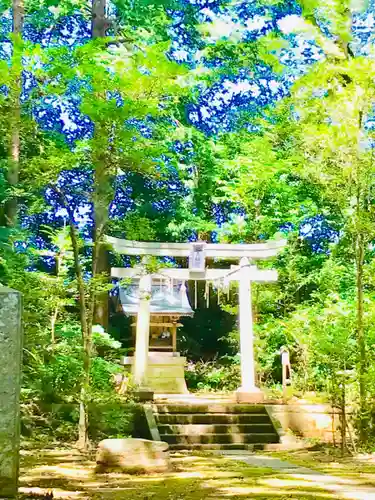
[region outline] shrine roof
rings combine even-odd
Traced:
[[[193,316],[194,312],[190,305],[186,290],[185,288],[181,288],[181,285],[176,285],[172,288],[165,285],[161,285],[152,285],[150,305],[150,313],[154,315],[177,316]],[[135,315],[138,313],[139,303],[139,293],[138,284],[133,284],[119,288],[119,297],[123,311],[127,315]]]

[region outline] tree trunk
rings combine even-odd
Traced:
[[[60,307],[56,306],[53,313],[51,317],[51,342],[52,346],[55,344],[56,338],[55,334],[56,330],[56,324],[59,312],[59,308]]]
[[[73,250],[75,271],[78,287],[83,348],[83,361],[84,377],[82,383],[80,397],[79,428],[78,446],[82,449],[87,449],[89,443],[88,434],[88,427],[89,423],[88,414],[88,401],[90,386],[90,376],[92,349],[92,329],[94,312],[96,300],[95,279],[90,287],[88,301],[86,298],[86,287],[84,282],[82,270],[79,258],[79,246],[78,237],[73,214],[65,202],[64,203],[69,215],[70,234]],[[95,160],[97,156],[94,152],[93,157],[93,161],[95,172],[94,184],[95,184],[93,201],[94,211],[93,249],[92,260],[92,276],[94,279],[98,274],[102,237],[108,215],[104,216],[108,211],[108,206],[105,199],[101,196],[101,191],[109,186],[101,183],[102,179],[98,175],[98,165]],[[92,0],[92,38],[104,37],[107,29],[106,10],[106,0]],[[99,161],[99,167],[103,167],[102,162]],[[100,136],[96,129],[95,134]],[[99,152],[101,147],[98,146]]]
[[[109,25],[108,21],[106,17],[106,0],[92,0],[92,39],[99,38],[104,38],[108,29]]]
[[[93,316],[93,324],[97,324],[102,326],[106,331],[108,330],[109,316],[109,303],[108,292],[107,291],[96,294]],[[108,276],[109,268],[109,264],[108,253],[103,242],[99,242],[99,247],[97,256],[96,269],[96,275],[100,274],[104,276],[106,273]]]
[[[80,400],[79,429],[78,446],[82,449],[87,449],[88,445],[88,419],[87,400],[90,384],[91,350],[91,331],[87,319],[87,314],[86,291],[83,275],[79,258],[79,246],[76,227],[75,228],[74,219],[70,215],[70,233],[74,257],[74,265],[78,288],[80,311],[80,320],[82,333],[83,349],[83,359],[84,377],[81,389]]]
[[[98,124],[96,133],[98,142],[96,151],[93,151],[93,162],[95,171],[94,176],[94,192],[93,199],[94,221],[92,268],[93,277],[103,277],[99,281],[99,287],[107,282],[106,277],[109,271],[108,254],[104,241],[104,234],[108,219],[108,211],[111,195],[110,196],[111,188],[110,179],[107,174],[106,155],[103,149],[108,148],[107,141],[101,141],[100,138],[105,137]],[[107,330],[108,324],[108,292],[97,292],[93,289],[92,318],[94,323],[98,324]]]
[[[357,235],[356,250],[356,278],[357,300],[357,327],[356,327],[358,350],[359,389],[360,395],[360,410],[359,437],[361,442],[365,442],[367,438],[367,408],[366,385],[367,363],[366,342],[364,328],[364,301],[363,278],[364,265],[365,243],[363,234],[361,233]]]
[[[358,373],[360,398],[359,403],[359,438],[362,443],[366,443],[368,426],[366,385],[367,383],[367,364],[366,341],[364,322],[364,266],[366,246],[367,240],[363,225],[363,220],[366,214],[366,192],[368,184],[363,166],[358,155],[356,170],[356,233],[355,238],[356,277],[357,307],[357,319],[356,331],[358,350]],[[360,152],[361,144],[361,134],[364,122],[364,114],[360,109],[358,119],[358,152]]]
[[[98,152],[94,155],[95,181],[95,191],[93,203],[94,207],[94,232],[93,236],[94,244],[92,269],[94,277],[98,275],[104,275],[109,273],[109,265],[108,252],[103,242],[104,232],[108,219],[108,192],[110,189],[110,179],[106,174],[105,151],[100,151],[100,146]],[[105,37],[109,25],[106,16],[106,0],[92,0],[92,39]],[[93,306],[93,323],[101,325],[106,331],[108,328],[109,313],[108,300],[108,292],[103,292],[95,295]],[[109,147],[105,142],[101,148]],[[100,132],[96,131],[96,135],[100,138]]]
[[[9,165],[7,175],[7,181],[12,188],[18,184],[19,178],[20,148],[21,110],[22,74],[22,38],[24,19],[24,0],[13,0],[13,46],[12,50],[10,95],[11,111],[9,119]],[[17,221],[17,199],[13,194],[5,206],[5,224],[11,227],[15,225]]]
[[[93,277],[99,278],[95,282],[96,285],[102,286],[107,284],[109,271],[108,252],[104,241],[105,231],[108,222],[109,212],[109,206],[113,196],[113,192],[106,159],[108,146],[107,135],[107,131],[102,129],[100,124],[96,124],[95,137],[94,136],[95,146],[93,150],[94,180],[93,209],[94,215],[93,249],[92,262],[92,271]],[[94,323],[100,325],[107,330],[108,326],[108,292],[93,290],[92,317]]]
[[[76,226],[74,220],[74,214],[70,206],[63,193],[55,187],[55,191],[58,195],[62,204],[67,211],[69,219],[69,229],[74,259],[74,267],[77,283],[79,305],[81,330],[82,334],[83,356],[83,365],[84,375],[81,388],[80,397],[79,426],[78,424],[78,447],[84,450],[88,448],[89,441],[88,436],[88,413],[87,402],[89,394],[90,382],[91,354],[92,349],[91,342],[91,328],[87,317],[88,307],[86,296],[86,288],[79,256],[79,240]]]
[[[347,450],[346,435],[347,426],[346,409],[346,380],[344,376],[342,382],[341,406],[341,455],[344,456]]]

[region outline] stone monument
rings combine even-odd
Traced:
[[[14,290],[0,286],[0,498],[16,498],[18,493],[20,426],[20,418],[19,399],[21,384],[22,335],[21,321],[22,311],[21,294]]]

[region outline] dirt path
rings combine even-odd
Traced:
[[[273,480],[274,485],[278,484],[281,489],[291,484],[296,485],[296,480],[301,487],[311,484],[335,494],[339,498],[355,500],[375,500],[375,487],[369,486],[363,486],[360,481],[321,473],[314,470],[296,465],[284,460],[266,455],[241,454],[225,453],[221,455],[229,459],[245,463],[252,467],[270,468],[276,472],[286,473],[289,478]]]

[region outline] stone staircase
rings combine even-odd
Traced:
[[[266,444],[279,443],[279,436],[264,405],[258,404],[257,405],[228,403],[224,404],[218,403],[199,404],[185,403],[157,404],[153,405],[154,414],[161,440],[170,444],[170,450],[243,450],[262,449]]]

